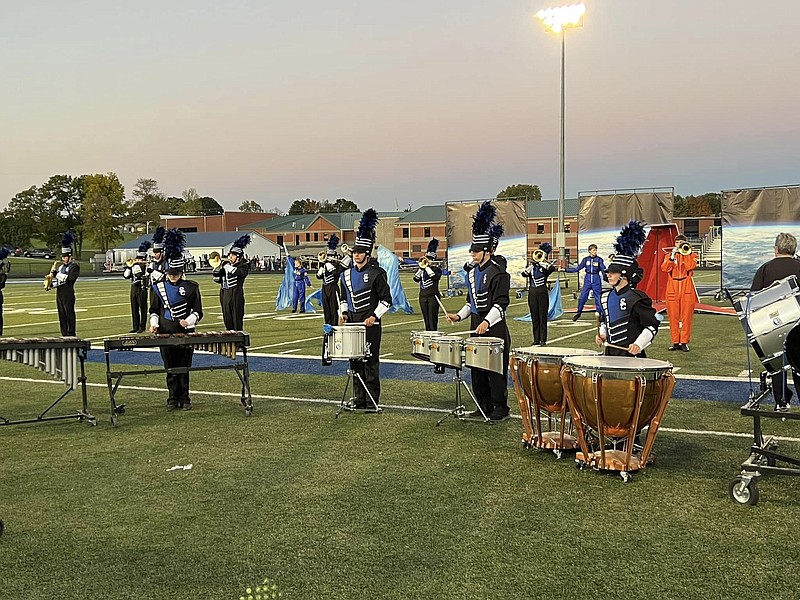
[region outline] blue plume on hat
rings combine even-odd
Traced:
[[[232,245],[243,249],[244,248],[251,243],[251,238],[250,234],[245,234],[237,239]]]
[[[489,234],[492,240],[497,241],[503,236],[504,232],[504,228],[502,224],[495,224],[489,229]]]
[[[473,217],[473,224],[472,229],[473,235],[480,235],[488,233],[490,227],[496,215],[496,207],[492,205],[491,201],[488,200],[483,202],[476,213]]]
[[[162,244],[164,241],[166,230],[164,226],[158,226],[154,232],[152,240],[154,244]]]
[[[429,242],[427,248],[427,253],[429,253],[436,254],[439,244],[439,240],[435,238],[432,238]]]
[[[378,221],[377,213],[374,209],[370,208],[363,212],[358,228],[357,237],[362,238],[368,238],[374,240],[375,238],[375,231]]]
[[[328,249],[329,250],[334,251],[339,243],[339,237],[335,234],[331,234],[329,237],[327,245]]]
[[[70,231],[68,231],[63,234],[61,242],[61,246],[65,248],[71,247],[77,237]]]
[[[144,253],[146,253],[152,245],[152,244],[148,239],[140,244],[139,249],[138,247],[139,252]]]
[[[0,261],[4,260],[9,254],[10,252],[8,248],[4,247],[0,247]]]
[[[542,242],[544,243],[540,244],[539,249],[543,251],[546,255],[549,255],[552,250],[552,245],[548,242]]]
[[[164,252],[167,259],[182,258],[185,245],[185,237],[184,233],[176,228],[172,228],[165,233],[164,238]]]
[[[646,240],[645,230],[643,224],[635,220],[631,220],[627,225],[622,228],[613,245],[614,251],[618,254],[625,256],[636,257],[640,252]]]

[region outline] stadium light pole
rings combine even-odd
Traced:
[[[582,27],[583,19],[587,9],[583,3],[569,5],[539,10],[536,15],[549,31],[560,34],[561,40],[561,90],[560,97],[561,101],[560,112],[560,183],[558,203],[558,230],[556,236],[556,244],[559,249],[559,255],[561,259],[565,258],[565,251],[566,239],[564,229],[565,177],[565,32],[567,28]]]

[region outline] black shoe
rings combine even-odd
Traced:
[[[292,314],[294,314],[298,311],[295,309],[294,309],[292,310]]]
[[[496,422],[508,420],[510,417],[510,412],[508,408],[502,408],[496,407],[492,412],[489,417],[491,421],[496,421]]]
[[[192,410],[193,406],[191,402],[192,401],[186,400],[182,403],[181,409],[185,411]]]
[[[135,329],[133,329],[128,332],[131,334],[138,333],[139,330]]]
[[[488,417],[490,411],[487,410],[483,412],[482,413],[480,409],[477,409],[467,414],[466,416],[472,418],[478,418],[483,419]]]
[[[547,344],[547,342],[545,341],[538,343],[539,346],[546,346]]]
[[[790,406],[789,401],[786,401],[782,402],[776,403],[774,411],[784,413],[789,412]]]
[[[139,329],[135,332],[138,333],[144,333],[145,331],[145,329],[143,328],[141,329]]]
[[[179,407],[178,403],[174,401],[168,401],[167,404],[167,411],[173,411],[178,409]]]
[[[572,318],[573,321],[578,321],[581,316],[582,313],[581,312],[577,312]]]
[[[690,350],[688,346],[688,344],[681,344],[681,350],[684,352],[689,352]]]
[[[670,347],[667,348],[668,351],[672,351],[681,350],[681,344],[677,343],[673,343]]]
[[[436,365],[434,368],[434,374],[444,374],[446,371],[445,367],[441,365]]]

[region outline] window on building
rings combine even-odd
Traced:
[[[566,233],[570,233],[571,229],[571,223],[567,222],[565,222],[564,225],[564,232]]]
[[[412,252],[414,253],[418,253],[422,252],[422,250],[421,245],[415,244],[413,245],[412,246]]]
[[[319,241],[319,235],[316,231],[314,234],[314,240],[315,242]]]
[[[564,248],[564,253],[566,261],[569,262],[570,256],[570,248]]]
[[[284,242],[284,236],[282,235],[278,235],[276,239],[276,243],[280,246],[283,246]]]
[[[684,219],[684,230],[683,232],[686,237],[690,239],[695,239],[699,238],[699,221],[696,219]]]
[[[185,233],[195,233],[198,231],[197,227],[179,227],[178,230]]]
[[[431,232],[430,227],[425,227],[424,230],[424,234],[423,234],[425,238],[430,238],[431,236]]]
[[[300,237],[299,235],[295,235],[295,245],[298,246],[300,245]]]
[[[323,239],[324,241],[328,241],[329,237],[329,234],[327,233],[323,233]]]
[[[542,223],[537,223],[537,234],[540,235],[544,233],[544,224]]]
[[[308,242],[310,241],[311,237],[310,233],[306,233],[305,236],[305,241]]]
[[[406,227],[402,229],[402,238],[406,239],[409,238],[409,228]]]
[[[409,258],[410,254],[409,252],[405,251],[402,254],[403,258]]]

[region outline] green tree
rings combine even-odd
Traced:
[[[15,229],[22,242],[20,245],[26,247],[30,245],[30,238],[38,234],[40,225],[40,216],[47,213],[47,207],[40,197],[37,186],[33,186],[19,193],[11,199],[5,214],[15,221]]]
[[[160,220],[160,215],[168,212],[168,208],[167,199],[164,193],[160,191],[157,181],[153,179],[145,178],[140,178],[137,181],[132,192],[132,200],[129,206],[128,211],[129,218],[133,221],[146,224],[152,223],[153,227],[157,226]]]
[[[673,217],[684,217],[688,216],[688,210],[689,204],[686,198],[680,195],[675,194],[674,198],[673,209]]]
[[[496,199],[521,199],[523,198],[529,201],[541,201],[541,193],[539,188],[537,185],[529,184],[515,184],[509,186],[504,190],[497,194]]]
[[[182,210],[179,214],[188,215],[201,215],[202,204],[200,198],[200,197],[195,188],[189,188],[182,193],[181,197],[183,201]]]
[[[16,248],[18,247],[24,249],[28,247],[30,242],[31,233],[23,227],[13,213],[5,211],[0,211],[0,243],[7,244]]]
[[[205,215],[220,215],[224,214],[224,208],[212,197],[205,196],[199,198],[200,206],[200,214]]]
[[[82,212],[85,230],[91,233],[95,242],[101,251],[105,252],[111,247],[113,243],[122,239],[118,226],[127,213],[127,209],[124,198],[124,188],[114,172],[105,175],[101,174],[88,175],[84,176],[83,181],[84,200]]]
[[[320,212],[322,205],[319,201],[308,198],[304,200],[295,200],[290,207],[288,214],[290,215],[307,214],[315,214]]]
[[[242,202],[239,207],[239,211],[244,212],[259,213],[263,213],[264,211],[260,204],[254,200],[248,200]]]
[[[73,177],[69,175],[54,175],[38,189],[38,194],[43,204],[47,207],[46,212],[40,220],[39,237],[43,238],[49,247],[58,247],[61,237],[65,231],[73,231],[77,237],[78,253],[81,249],[83,240],[83,223],[81,213],[83,200],[82,177]]]
[[[360,212],[358,207],[356,203],[350,200],[339,198],[333,204],[328,203],[332,210],[324,210],[320,212]]]

